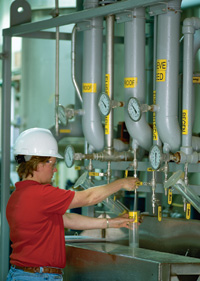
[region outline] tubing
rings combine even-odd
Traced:
[[[125,80],[126,82],[129,78],[135,80],[134,88],[130,86],[132,85],[127,86],[125,81],[125,121],[127,129],[130,135],[134,140],[134,146],[140,146],[146,150],[150,149],[152,145],[152,131],[150,127],[147,123],[145,119],[145,114],[142,114],[141,119],[137,122],[132,121],[128,113],[127,108],[128,102],[131,97],[135,97],[139,100],[141,104],[145,102],[145,8],[132,9],[132,20],[125,23],[125,36],[124,40],[125,52]]]
[[[71,48],[71,69],[72,81],[76,90],[76,92],[81,103],[83,102],[80,89],[79,89],[76,79],[75,74],[76,76],[76,67],[75,69],[76,61],[76,53],[75,49],[76,43],[76,36],[77,26],[75,25],[72,31]]]
[[[82,93],[83,100],[83,104],[84,114],[82,120],[83,132],[86,140],[89,144],[91,150],[99,151],[103,150],[104,146],[104,134],[103,127],[101,123],[101,117],[99,112],[98,105],[99,93],[101,93],[102,71],[102,53],[103,31],[103,19],[104,18],[100,17],[90,19],[90,29],[84,31],[83,61],[83,95]],[[91,1],[87,0],[84,4],[86,9],[98,6],[98,1],[96,0]]]
[[[174,152],[180,148],[181,140],[181,132],[178,120],[178,82],[179,50],[179,37],[180,15],[180,0],[175,1],[170,1],[168,4],[168,11],[166,14],[162,14],[158,16],[158,33],[157,56],[157,68],[156,91],[156,103],[158,104],[159,108],[156,115],[156,124],[159,136],[164,145],[163,149],[165,153],[170,151]]]
[[[194,102],[195,104],[194,97],[193,77],[194,61],[194,55],[196,55],[197,45],[194,46],[194,36],[195,30],[200,29],[200,18],[189,18],[185,19],[183,23],[184,45],[184,50],[183,57],[184,55],[183,66],[183,115],[182,140],[182,144],[181,151],[187,154],[192,154],[193,147],[198,145],[199,142],[192,136],[192,130],[194,118]],[[197,151],[199,148],[197,146]]]
[[[114,94],[114,65],[114,17],[113,15],[109,15],[106,19],[106,25],[107,29],[106,36],[106,79],[105,84],[106,92],[110,98],[112,100],[113,100]],[[113,121],[114,113],[113,115],[113,110],[112,108],[108,116],[106,116],[105,133],[105,146],[108,151],[110,154],[113,148],[113,133],[114,125],[113,127],[114,119]]]

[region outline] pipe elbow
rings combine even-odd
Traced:
[[[200,19],[195,17],[190,17],[192,18],[186,18],[183,22],[183,28],[182,30],[183,34],[189,33],[190,35],[190,33],[194,34],[196,32],[194,31],[200,29]]]

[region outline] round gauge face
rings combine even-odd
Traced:
[[[58,117],[61,122],[63,125],[67,125],[67,120],[64,106],[60,105],[58,107]]]
[[[64,156],[65,162],[67,167],[70,168],[73,166],[74,162],[74,156],[75,152],[73,147],[70,145],[68,145],[65,150]]]
[[[101,94],[98,105],[102,114],[105,116],[106,116],[110,113],[111,107],[111,102],[109,97],[106,93],[102,93],[104,94]]]
[[[158,145],[154,145],[151,149],[149,154],[149,158],[152,168],[155,170],[159,169],[161,165],[162,161],[162,153],[161,149]]]
[[[140,104],[138,100],[135,98],[133,97],[129,99],[128,104],[128,113],[131,119],[135,122],[139,121],[141,117],[141,111]]]

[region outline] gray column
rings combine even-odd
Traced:
[[[1,152],[2,150],[1,169],[1,234],[0,257],[0,280],[5,281],[9,268],[9,227],[6,218],[6,207],[10,194],[10,123],[11,101],[11,37],[4,36],[3,41],[3,52],[4,56],[3,65],[3,82],[2,103],[2,107],[1,111],[2,117],[2,147]]]

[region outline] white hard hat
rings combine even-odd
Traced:
[[[56,140],[52,134],[50,130],[41,128],[33,128],[26,130],[19,135],[14,145],[14,156],[19,155],[40,156],[46,156],[59,158],[63,158],[58,152],[58,145]]]

